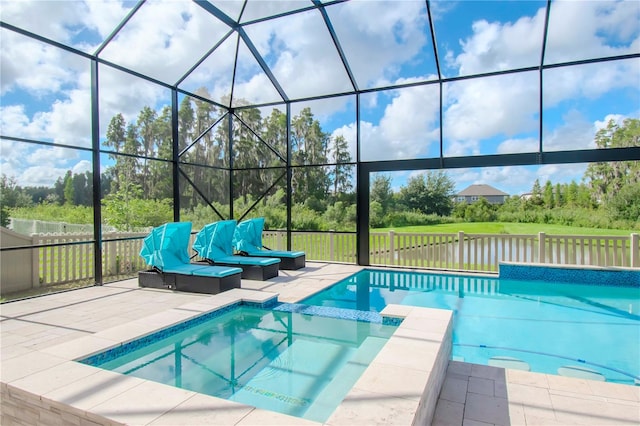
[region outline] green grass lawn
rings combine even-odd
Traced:
[[[558,225],[530,223],[474,222],[476,223],[461,223],[445,224],[426,226],[413,226],[390,228],[381,228],[371,229],[371,232],[387,232],[391,230],[403,233],[456,233],[460,231],[471,234],[516,234],[535,235],[542,231],[547,234],[564,235],[591,235],[626,236],[639,230],[628,230],[587,228]]]

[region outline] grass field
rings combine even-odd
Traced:
[[[559,225],[528,223],[475,222],[474,222],[462,223],[446,224],[426,226],[413,226],[389,228],[379,228],[371,229],[371,232],[388,232],[392,230],[396,232],[407,233],[455,233],[462,231],[466,233],[475,234],[487,233],[488,234],[526,234],[535,235],[542,231],[547,234],[562,235],[590,235],[627,236],[632,233],[636,233],[640,232],[639,230],[628,230],[587,228]]]

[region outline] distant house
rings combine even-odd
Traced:
[[[510,195],[487,184],[475,184],[468,187],[456,195],[454,199],[455,202],[465,202],[470,204],[481,198],[485,198],[490,204],[503,204],[508,196]]]

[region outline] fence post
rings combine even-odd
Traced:
[[[458,269],[463,270],[464,268],[464,232],[459,230],[458,235]]]
[[[545,233],[543,232],[539,232],[538,235],[539,244],[538,247],[538,263],[546,263],[545,260]]]
[[[110,242],[104,243],[103,241],[103,256],[107,256],[106,257],[103,262],[103,273],[106,275],[116,275],[118,272],[118,268],[117,247],[120,242]],[[104,237],[107,238],[113,238],[114,235],[105,234]]]
[[[329,244],[330,245],[329,250],[329,261],[334,261],[334,232],[336,231],[331,230],[329,234],[330,235],[330,239]]]
[[[32,277],[31,288],[38,288],[41,286],[40,277],[40,248],[34,247],[32,250]],[[38,242],[35,241],[38,237],[31,235],[31,245],[36,246]]]
[[[640,234],[632,233],[630,236],[631,243],[630,241],[631,259],[631,267],[640,267],[640,250],[639,246],[640,242]]]
[[[389,257],[388,262],[389,266],[394,264],[395,254],[395,245],[394,241],[395,237],[395,233],[392,229],[389,232]]]

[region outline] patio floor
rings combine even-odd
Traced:
[[[53,362],[50,353],[53,348],[68,346],[70,351],[80,342],[85,346],[91,343],[96,334],[118,329],[131,333],[141,333],[146,330],[131,330],[140,325],[140,320],[163,318],[163,313],[185,307],[214,302],[225,297],[138,288],[137,278],[97,287],[93,287],[8,303],[1,305],[0,377],[4,393],[8,391],[8,384],[40,396],[42,400],[79,380],[70,369],[68,375],[43,378]],[[451,361],[437,405],[433,425],[569,425],[640,424],[640,387],[636,387],[484,366]],[[279,277],[263,282],[243,280],[241,288],[279,294],[279,301],[295,302],[361,269],[357,266],[308,262],[305,269],[297,271],[280,271]],[[230,413],[227,406],[221,406],[220,410],[192,410],[190,417],[178,417],[171,420],[141,417],[139,424],[227,424],[236,425],[261,424],[317,424],[306,420],[263,414],[261,418],[245,413]],[[28,412],[20,414],[24,424],[52,424],[42,414]],[[12,424],[13,406],[2,401],[2,425]],[[97,404],[97,394],[106,391],[99,389],[96,395],[83,395],[83,405],[88,411]],[[114,401],[118,399],[118,392],[124,394],[128,389],[125,384],[108,388]],[[380,419],[379,424],[408,424],[405,417]],[[370,410],[375,411],[381,401],[373,399]],[[158,401],[171,408],[171,401]],[[398,377],[399,387],[406,378]],[[112,424],[124,423],[117,419]]]

